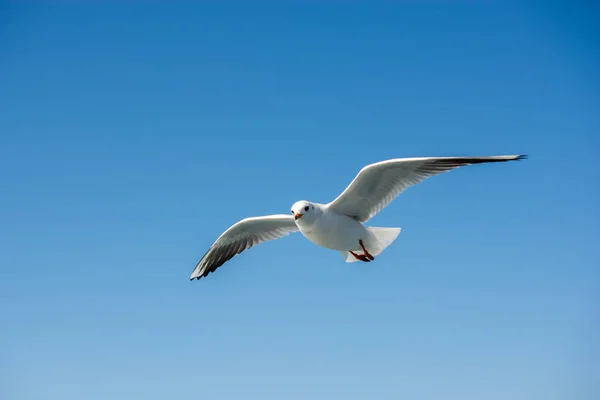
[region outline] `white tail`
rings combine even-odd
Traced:
[[[370,233],[370,237],[364,241],[365,247],[372,256],[376,256],[382,253],[384,249],[388,247],[398,236],[401,232],[401,228],[391,228],[371,227],[367,227],[368,232]],[[347,251],[342,251],[341,253],[346,262],[349,263],[359,261]],[[362,251],[358,251],[358,253],[362,253]]]

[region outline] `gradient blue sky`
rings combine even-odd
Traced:
[[[373,5],[245,6],[81,5],[45,6],[29,2],[0,5],[0,397],[7,399],[441,399],[597,399],[600,392],[599,300],[600,106],[599,8],[581,5],[464,4],[459,6]],[[404,228],[397,241],[373,263],[344,264],[338,253],[316,247],[298,235],[252,248],[200,282],[187,280],[197,260],[222,231],[242,217],[285,212],[298,199],[327,202],[340,193],[364,164],[395,157],[529,153],[525,162],[469,167],[433,178],[407,191],[369,224]]]

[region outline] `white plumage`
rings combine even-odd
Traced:
[[[361,261],[370,262],[397,238],[401,228],[364,227],[363,223],[367,222],[407,188],[420,182],[429,177],[463,166],[473,164],[519,160],[527,157],[522,155],[509,155],[511,156],[402,158],[379,162],[364,167],[346,189],[332,202],[325,204],[303,201],[296,202],[291,208],[291,215],[273,215],[243,219],[225,231],[214,243],[198,263],[189,279],[198,279],[209,274],[234,256],[259,243],[280,238],[298,230],[310,241],[322,247],[340,251],[347,262]]]

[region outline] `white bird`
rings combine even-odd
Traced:
[[[260,243],[280,238],[299,230],[305,238],[322,247],[339,251],[346,262],[370,262],[395,240],[402,228],[366,227],[362,225],[385,207],[404,190],[432,176],[466,165],[495,162],[502,162],[525,159],[526,155],[509,155],[503,156],[469,157],[433,157],[393,159],[372,164],[364,167],[346,189],[334,200],[327,204],[323,204],[301,200],[293,204],[290,215],[282,214],[248,218],[239,221],[224,232],[214,243],[197,264],[189,279],[205,277],[236,255]]]

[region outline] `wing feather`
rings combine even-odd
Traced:
[[[190,280],[199,279],[206,276],[238,254],[254,246],[263,242],[278,239],[298,230],[294,220],[293,216],[280,214],[267,216],[247,218],[238,222],[225,231],[213,244],[197,264],[190,277]]]
[[[419,183],[429,177],[463,166],[482,163],[502,162],[525,159],[525,155],[512,155],[508,156],[466,157],[442,157],[408,158],[395,159],[372,164],[363,168],[341,195],[327,205],[328,209],[339,214],[348,215],[363,223],[369,220],[385,207],[401,193],[409,187]]]

